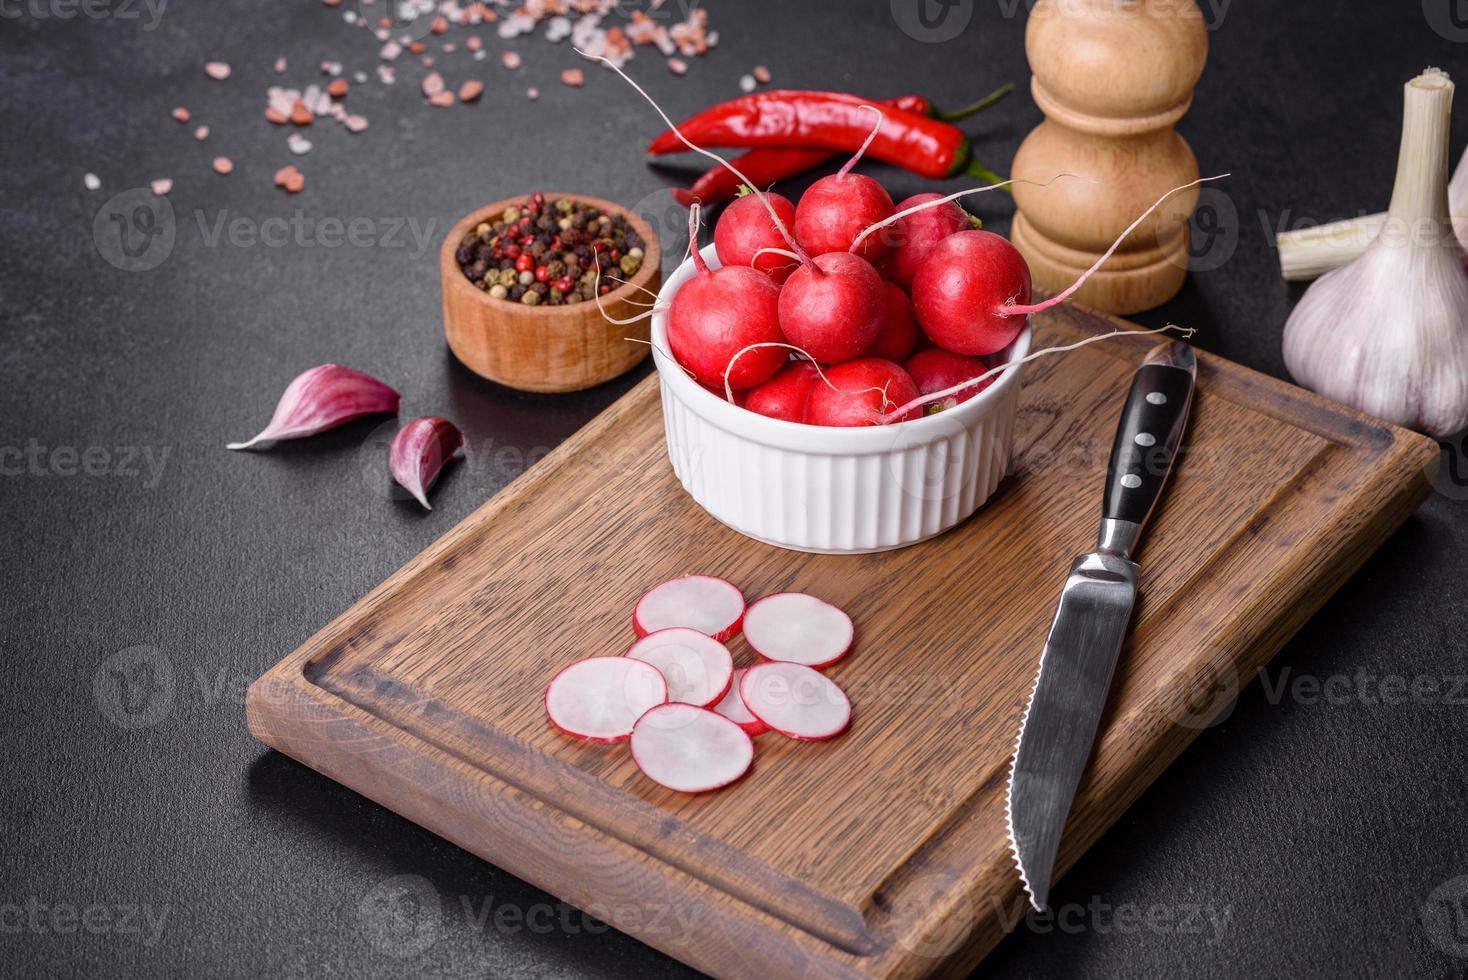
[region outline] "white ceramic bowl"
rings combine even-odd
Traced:
[[[668,452],[675,474],[694,500],[718,520],[752,538],[785,548],[818,553],[864,553],[905,547],[946,531],[974,513],[993,493],[1009,466],[1020,387],[1020,366],[1012,364],[975,398],[936,415],[889,426],[851,428],[810,426],[765,417],[735,406],[697,384],[668,355],[666,313],[652,318],[654,358],[659,373]],[[690,258],[662,285],[657,304],[665,308],[694,271]],[[1005,353],[1013,361],[1029,352],[1032,331],[1028,326]],[[702,250],[710,267],[719,267],[713,244]]]

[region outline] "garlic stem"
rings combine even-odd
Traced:
[[[1287,281],[1310,281],[1359,257],[1380,234],[1387,220],[1387,212],[1380,212],[1306,228],[1277,233],[1276,239],[1283,278]],[[1456,236],[1464,248],[1468,250],[1468,149],[1464,151],[1448,187],[1449,206]]]
[[[1326,396],[1386,420],[1444,439],[1468,427],[1468,278],[1464,254],[1449,214],[1448,145],[1453,86],[1446,73],[1432,68],[1405,85],[1403,128],[1397,175],[1390,210],[1382,217],[1380,232],[1361,256],[1312,283],[1285,324],[1283,346],[1286,365],[1296,381]]]

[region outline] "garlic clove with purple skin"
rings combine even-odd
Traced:
[[[325,364],[310,369],[296,377],[286,388],[267,427],[249,441],[228,444],[227,448],[233,450],[253,449],[261,444],[313,435],[366,415],[398,412],[400,393],[382,382],[361,372],[335,364]]]
[[[1321,394],[1391,422],[1443,439],[1468,427],[1468,272],[1449,210],[1448,144],[1453,84],[1445,73],[1431,69],[1406,84],[1404,121],[1396,182],[1388,215],[1378,236],[1362,256],[1317,280],[1305,293],[1286,323],[1282,347],[1286,364],[1295,381]]]
[[[425,509],[432,510],[427,498],[427,491],[434,483],[444,468],[464,444],[463,434],[454,424],[440,417],[422,417],[407,423],[394,437],[389,447],[389,469],[394,479],[412,494]]]

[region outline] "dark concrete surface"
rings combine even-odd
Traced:
[[[205,1],[75,7],[66,0],[0,0],[0,511],[7,523],[0,569],[0,773],[0,971],[9,976],[633,977],[687,975],[683,967],[251,740],[243,722],[244,685],[624,392],[634,377],[573,397],[522,396],[476,380],[447,355],[441,337],[435,245],[457,216],[486,201],[537,188],[578,190],[648,207],[678,233],[663,189],[681,175],[648,169],[641,146],[657,126],[649,110],[611,75],[591,69],[581,91],[557,84],[573,55],[538,38],[516,42],[527,64],[511,75],[496,60],[504,44],[486,29],[488,62],[440,55],[451,82],[476,73],[490,84],[477,108],[427,109],[416,90],[422,69],[401,61],[398,86],[356,85],[349,104],[372,120],[360,137],[318,122],[311,154],[294,161],[261,115],[275,57],[289,58],[288,84],[315,81],[322,58],[372,71],[376,44],[319,2]],[[1462,976],[1468,968],[1464,778],[1468,487],[1439,479],[1439,492],[1323,610],[1056,888],[1059,919],[1024,922],[984,964],[992,977]],[[1204,198],[1209,235],[1183,296],[1141,321],[1194,323],[1200,346],[1281,376],[1280,328],[1295,296],[1279,281],[1270,233],[1276,222],[1318,221],[1385,205],[1394,169],[1402,82],[1430,63],[1457,71],[1468,49],[1450,2],[1209,0],[1212,59],[1183,128],[1206,172],[1234,172]],[[679,80],[646,53],[631,66],[676,115],[737,92],[738,76],[763,62],[782,86],[852,87],[877,97],[915,89],[951,106],[1026,75],[1022,0],[969,0],[967,26],[943,43],[908,36],[886,2],[707,2],[723,43]],[[386,430],[371,420],[267,454],[228,454],[222,444],[256,432],[292,375],[327,360],[375,373],[404,391],[404,416],[440,412],[462,423],[473,452],[437,489],[431,515],[389,496],[380,469]],[[983,159],[1003,170],[1038,114],[1025,93],[969,125]],[[108,199],[170,176],[173,238],[142,239],[147,192]],[[269,178],[288,161],[307,172],[307,192],[288,199]],[[168,114],[178,104],[214,130],[202,146]],[[147,270],[120,270],[117,214]],[[366,219],[367,238],[343,245],[329,220]],[[898,198],[931,185],[874,165]],[[993,227],[1008,227],[1003,202],[993,195],[972,205]],[[201,64],[216,57],[235,66],[228,83],[206,80]],[[234,158],[233,177],[209,172],[216,152]],[[406,883],[421,905],[393,906]]]

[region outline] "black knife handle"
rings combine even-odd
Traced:
[[[1196,358],[1190,346],[1174,341],[1152,349],[1139,367],[1118,425],[1110,462],[1103,504],[1104,519],[1129,522],[1140,530],[1158,500],[1182,442],[1194,390],[1196,374]]]

